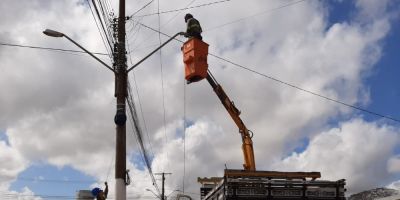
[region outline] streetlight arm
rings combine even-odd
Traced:
[[[67,35],[63,34],[64,37],[73,43],[81,49],[87,53],[102,64],[109,69],[114,72],[115,72],[114,69],[113,69],[108,65],[101,60],[93,54],[80,45],[69,37]]]
[[[147,188],[146,191],[147,191],[151,192],[154,196],[160,199],[162,198],[154,192],[152,190]]]
[[[184,32],[180,32],[178,33],[177,33],[161,45],[149,54],[142,59],[127,70],[127,73],[136,67],[152,55],[168,43],[174,39],[179,35],[185,35],[185,33]]]

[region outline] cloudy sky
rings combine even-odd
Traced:
[[[126,23],[129,63],[135,63],[168,38],[148,28],[161,28],[161,32],[172,35],[185,29],[183,17],[189,11],[200,21],[203,28],[203,39],[210,45],[209,52],[226,59],[231,63],[209,56],[209,68],[242,113],[241,118],[254,133],[253,137],[257,170],[320,171],[323,179],[333,180],[346,179],[349,194],[372,188],[386,186],[400,189],[400,123],[339,104],[275,81],[279,80],[330,98],[393,118],[400,119],[400,82],[398,78],[400,58],[398,52],[400,29],[399,24],[400,2],[396,0],[336,0],[328,1],[306,0],[231,0],[183,11],[168,12],[158,15],[154,13],[216,2],[211,0],[170,0],[153,2],[137,13]],[[115,112],[114,78],[112,73],[86,54],[6,46],[10,44],[80,50],[66,39],[45,37],[41,32],[47,28],[63,32],[91,51],[107,53],[86,0],[3,0],[0,7],[0,199],[49,199],[72,198],[77,190],[101,186],[104,181],[110,182],[110,198],[114,197],[115,126],[113,120]],[[180,42],[174,41],[132,71],[129,78],[144,137],[144,143],[150,155],[154,172],[171,172],[166,181],[167,194],[175,195],[174,190],[182,190],[199,200],[199,185],[196,177],[222,176],[225,165],[233,170],[242,168],[241,140],[237,128],[206,81],[185,85]],[[155,190],[142,160],[139,147],[129,122],[127,140],[127,157],[132,183],[127,188],[128,197],[138,199],[156,199],[147,189]],[[150,0],[127,1],[126,15],[131,15],[147,4]],[[112,10],[117,14],[117,1],[103,1]],[[110,57],[98,55],[102,60],[111,65]],[[238,65],[257,72],[246,70]]]

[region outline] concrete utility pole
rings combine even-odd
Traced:
[[[125,36],[125,0],[119,0],[119,16],[117,21],[118,25],[117,35],[118,39],[115,45],[114,61],[115,71],[115,95],[117,102],[116,109],[117,109],[114,121],[116,125],[116,149],[115,172],[115,190],[116,200],[126,200],[126,132],[126,109],[127,85],[127,64],[126,59]]]
[[[184,35],[184,32],[179,32],[166,41],[153,51],[150,53],[137,63],[128,69],[126,56],[125,37],[126,34],[125,29],[125,0],[119,0],[119,16],[117,22],[117,42],[114,46],[114,62],[113,67],[111,67],[65,34],[51,29],[46,29],[43,33],[48,36],[60,38],[60,37],[64,37],[83,50],[110,70],[115,73],[115,92],[114,96],[117,98],[116,113],[114,120],[116,127],[116,142],[115,177],[116,182],[115,185],[115,200],[126,200],[126,187],[127,183],[126,179],[127,175],[126,164],[126,105],[128,72],[133,69],[179,35]],[[171,174],[169,173],[163,173],[163,200],[164,198],[164,181],[165,179],[164,174]]]
[[[161,200],[165,200],[165,189],[164,185],[165,181],[165,175],[170,175],[173,173],[167,173],[161,172],[163,173],[155,173],[155,175],[161,175],[162,177],[162,189]]]

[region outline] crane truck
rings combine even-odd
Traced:
[[[224,169],[224,177],[198,178],[198,182],[203,185],[200,189],[202,200],[230,200],[271,199],[290,200],[305,199],[312,200],[316,199],[323,200],[345,200],[345,179],[334,181],[316,180],[321,177],[321,172],[292,172],[270,171],[257,171],[256,168],[252,137],[253,134],[246,126],[240,117],[240,112],[208,69],[207,57],[208,53],[208,44],[196,38],[191,38],[184,43],[181,49],[183,53],[183,59],[185,66],[185,79],[190,83],[199,81],[206,79],[237,126],[242,140],[242,148],[244,160],[243,169]]]

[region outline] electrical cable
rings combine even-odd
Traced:
[[[113,49],[112,44],[114,43],[110,42],[109,36],[110,37],[107,33],[107,32],[104,26],[102,18],[99,13],[99,11],[95,3],[95,0],[92,0],[93,5],[94,9],[96,12],[97,16],[99,20],[99,22],[101,26],[106,39],[111,50],[111,53]]]
[[[136,48],[134,48],[134,51],[138,51],[136,50],[140,49],[141,45],[144,44],[145,41],[148,41],[149,38],[153,36],[153,35],[154,34],[150,35],[143,40],[142,41],[142,42],[138,44]],[[162,28],[168,24],[182,12],[178,12],[178,13],[169,19],[168,19],[166,23],[165,23],[160,27]],[[186,8],[190,6],[190,5],[196,1],[197,0],[192,0],[192,1],[188,3],[185,7]],[[137,24],[141,24],[139,19],[137,22]],[[144,17],[140,18],[143,19],[143,18]],[[139,27],[141,27],[140,25]]]
[[[185,185],[186,167],[186,84],[184,80],[183,95],[183,102],[184,100],[183,107],[183,142],[183,177],[183,182],[182,186],[183,190],[183,194],[185,194]]]
[[[129,38],[134,36],[137,35],[138,32],[141,28],[141,26],[138,26],[137,22],[141,21],[141,19],[136,22],[134,21],[130,21],[130,23],[128,23],[127,32],[126,37]],[[131,42],[134,43],[135,39]]]
[[[108,10],[109,11],[111,16],[114,16],[114,12],[115,13],[113,8],[110,2],[110,0],[106,0],[106,6]]]
[[[143,110],[143,105],[142,107],[141,100],[139,91],[139,87],[136,81],[135,72],[133,71],[132,73],[135,87],[138,99],[139,107],[142,118],[143,123],[145,130],[146,136],[147,134],[147,139],[149,144],[150,150],[151,155],[152,153],[152,157],[156,156],[154,154],[154,153],[153,149],[149,135],[148,129]],[[129,52],[130,50],[129,41],[127,37],[127,46]],[[130,54],[129,55],[129,60],[131,64],[132,65],[133,65],[132,58]]]
[[[127,100],[130,112],[132,129],[135,130],[136,136],[136,140],[140,147],[141,157],[148,170],[148,172],[152,181],[153,186],[155,187],[159,194],[160,194],[160,190],[153,173],[148,155],[143,143],[142,132],[138,125],[139,123],[138,117],[136,111],[135,107],[132,93],[131,86],[128,79],[128,95]],[[136,93],[137,91],[139,105],[142,118],[145,128],[145,130],[152,155],[154,158],[154,154],[150,140],[144,115],[141,104],[140,97],[137,84],[136,82],[136,78],[134,77],[134,81],[136,86]],[[129,42],[127,37],[127,42],[128,52],[129,50]],[[132,65],[132,59],[129,53],[129,59]],[[134,74],[133,72],[133,76],[136,76]]]
[[[190,9],[194,8],[205,7],[203,6],[208,6],[221,3],[228,2],[232,0],[220,0],[222,1],[217,1],[208,3],[195,6],[189,7],[178,9],[171,10],[159,12],[159,10],[157,13],[153,13],[137,16],[139,17],[143,17],[155,15],[164,14],[168,13],[181,11]]]
[[[134,17],[134,15],[141,11],[153,2],[155,0],[152,0],[146,4],[141,8],[135,12],[131,15],[130,16],[130,17]]]
[[[89,0],[87,0],[88,5],[89,7],[94,20],[97,28],[102,39],[103,43],[105,46],[106,50],[108,53],[111,60],[113,59],[112,56],[112,49],[111,45],[109,50],[108,46],[109,45],[107,45],[103,35],[101,30],[96,19],[95,15],[91,6]],[[108,44],[110,45],[109,42]]]
[[[353,105],[325,96],[309,90],[305,89],[302,88],[293,84],[283,81],[279,79],[262,73],[254,70],[242,65],[238,64],[234,62],[211,53],[209,53],[209,55],[218,59],[226,62],[230,64],[243,69],[274,81],[279,83],[310,94],[327,100],[333,102],[358,110],[363,112],[383,118],[387,119],[400,123],[400,119],[399,119],[382,114],[372,111]],[[144,24],[140,24],[143,26],[151,30],[158,32],[157,30],[146,25]],[[159,32],[163,35],[170,38],[173,37],[161,32]],[[174,40],[178,41],[182,43],[184,42],[180,40],[175,38]]]
[[[168,19],[166,23],[162,25],[162,27],[166,26],[168,24],[174,19],[181,13],[182,13],[183,10],[180,11],[174,15],[174,16],[169,19]],[[197,0],[192,0],[192,1],[188,3],[185,7],[186,8],[187,8]]]
[[[108,16],[109,11],[108,11],[106,6],[104,6],[103,1],[99,0],[98,0],[99,8],[100,6],[100,11],[101,11],[104,23],[106,26],[106,32],[107,38],[109,38],[110,42],[110,46],[111,46],[116,42],[113,39],[111,29],[110,31],[111,26],[110,24],[111,20]]]
[[[372,111],[353,105],[334,99],[317,93],[300,87],[290,83],[281,80],[276,78],[259,72],[239,64],[235,63],[231,61],[216,55],[212,54],[209,54],[212,56],[216,58],[224,61],[253,73],[257,74],[264,77],[274,81],[299,90],[327,100],[330,101],[349,107],[360,111],[374,115],[383,118],[389,119],[400,123],[400,119],[398,119],[388,116]]]
[[[112,157],[108,170],[106,178],[106,182],[110,181],[109,180],[109,176],[111,172],[111,168],[112,168],[115,157],[116,156],[112,156]]]
[[[130,21],[131,27],[126,36],[126,38],[134,38],[131,41],[132,45],[134,45],[134,44],[139,37],[138,36],[139,33],[142,28],[143,27],[138,24],[142,21],[143,18],[138,18],[138,20],[134,21],[135,20]],[[136,48],[131,51],[130,49],[127,54],[131,54],[132,52],[136,51],[137,48]],[[133,37],[136,35],[138,37]]]
[[[163,76],[163,68],[162,55],[162,51],[160,48],[159,53],[160,70],[161,78],[161,82],[162,96],[163,114],[163,123],[165,142],[165,146],[169,145],[168,144],[168,140],[166,126],[166,118],[165,99],[165,92]],[[159,45],[163,44],[162,43],[161,38],[161,22],[160,15],[158,15],[158,19],[159,41]],[[168,168],[171,169],[169,159],[167,159]],[[160,9],[160,7],[159,0],[157,0],[158,4],[158,13]],[[169,158],[169,153],[167,150],[166,155],[167,153],[167,158]],[[165,169],[162,171],[166,171]]]
[[[137,116],[136,112],[134,108],[134,102],[132,98],[131,92],[131,88],[129,82],[128,85],[128,94],[127,101],[129,110],[128,110],[131,117],[132,123],[132,129],[133,129],[136,136],[136,138],[139,144],[141,153],[144,160],[143,160],[148,170],[148,171],[153,183],[153,185],[156,185],[156,183],[152,170],[149,158],[147,156],[146,150],[144,146],[143,140],[140,128],[137,120]]]
[[[129,111],[130,116],[131,116],[130,120],[133,132],[133,133],[137,133],[135,135],[136,141],[139,145],[139,150],[141,153],[141,157],[143,162],[148,170],[151,179],[153,184],[159,192],[158,186],[156,183],[153,172],[151,167],[150,160],[148,157],[146,149],[144,146],[141,129],[139,126],[139,121],[137,115],[133,98],[132,94],[131,87],[129,80],[128,81],[128,86],[127,84],[128,93],[127,100]]]
[[[146,169],[147,167],[146,161],[145,159],[146,155],[145,157],[145,152],[143,151],[144,147],[143,148],[139,148],[140,153],[140,157],[142,160],[142,162],[145,166],[146,164]],[[135,122],[131,113],[130,111],[129,113],[131,117],[129,121],[131,125],[132,130],[135,130],[134,124]],[[133,135],[137,137],[134,137],[138,146],[141,147],[140,144],[141,146],[139,139],[140,137],[141,139],[141,136]],[[131,133],[134,134],[134,132]],[[128,103],[130,103],[129,101]],[[149,173],[150,175],[150,172]],[[151,178],[151,175],[150,176]]]
[[[2,46],[17,47],[25,48],[38,49],[42,50],[57,51],[63,52],[80,53],[86,54],[89,55],[86,52],[78,50],[63,49],[59,48],[42,47],[38,46],[22,45],[7,43],[0,42],[1,47]],[[93,54],[104,56],[108,56],[110,55],[106,53],[90,52]]]
[[[209,31],[215,29],[228,25],[241,21],[247,18],[253,17],[259,15],[264,14],[270,11],[274,11],[299,3],[306,0],[299,0],[301,1],[292,2],[288,4],[283,5],[276,8],[266,10],[256,14],[249,16],[233,21],[211,28],[212,29],[203,30],[203,32]],[[180,11],[192,8],[204,6],[217,3],[221,3],[224,1],[219,1],[206,4],[198,5],[199,6],[187,7],[194,2],[194,0],[188,4],[185,8],[181,9],[173,10],[174,11]],[[176,17],[179,13],[178,14],[171,18],[166,24],[168,24],[172,19]],[[144,42],[142,42],[133,50],[135,50],[140,47],[140,45]],[[148,40],[150,36],[144,40],[142,41],[146,41]],[[158,11],[157,13],[153,13],[152,15],[158,14]],[[142,17],[144,17],[143,15]]]
[[[260,15],[269,13],[280,9],[294,5],[303,2],[307,0],[300,0],[298,1],[292,2],[275,8],[266,10],[263,11],[252,15],[241,18],[238,19],[230,22],[219,25],[208,29],[206,29],[202,32],[206,32],[217,29],[217,28],[221,28],[221,27],[236,23],[244,20],[250,18]]]
[[[108,20],[107,27],[108,29],[108,33],[113,45],[116,43],[116,39],[113,34],[114,32],[114,28],[113,28],[115,16],[114,18],[114,10],[110,2],[110,0],[105,0],[105,7],[106,13],[107,13],[109,17],[107,18]]]
[[[147,152],[144,146],[141,129],[139,125],[138,117],[136,111],[132,95],[131,87],[128,80],[128,93],[127,100],[129,111],[131,118],[134,132],[136,133],[136,137],[139,143],[145,163],[149,173],[152,180],[153,186],[155,187],[159,194],[160,194],[160,190],[155,178],[151,167],[150,160],[147,155]]]
[[[142,157],[147,168],[153,184],[159,194],[161,194],[160,190],[153,173],[151,166],[150,160],[147,154],[146,148],[144,146],[142,134],[142,130],[139,125],[139,122],[133,98],[131,87],[129,80],[128,81],[128,86],[127,84],[128,93],[127,100],[129,111],[131,117],[132,123],[132,128],[136,134],[136,139],[139,144]],[[150,139],[149,141],[149,142],[151,146]],[[128,44],[128,48],[129,50],[129,46]],[[132,63],[132,59],[130,59],[131,61]],[[142,116],[143,118],[143,114],[142,112]],[[149,137],[147,133],[148,139]]]
[[[129,108],[130,120],[129,120],[131,127],[133,131],[132,133],[135,139],[137,144],[140,148],[139,147],[140,156],[143,165],[145,165],[148,170],[150,176],[152,180],[153,186],[154,184],[154,182],[152,174],[153,174],[151,167],[152,166],[148,163],[150,162],[145,149],[141,135],[140,134],[139,136],[137,131],[135,131],[135,123],[138,123],[134,121],[133,111],[131,111],[131,108]],[[129,176],[128,172],[126,170],[126,175]],[[128,106],[130,106],[131,102],[128,102]],[[129,179],[129,185],[130,183],[130,177]],[[127,185],[127,181],[125,184]],[[136,134],[136,135],[134,134],[135,132]],[[128,100],[128,97],[127,98]]]

